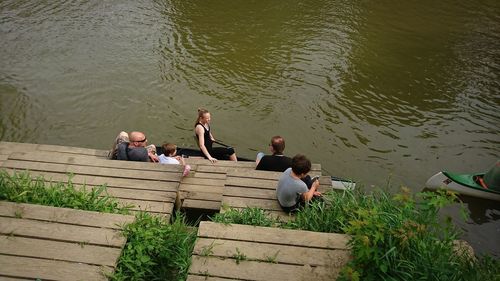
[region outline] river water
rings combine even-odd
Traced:
[[[234,146],[238,155],[253,158],[257,151],[266,151],[270,137],[279,134],[286,138],[286,154],[304,153],[316,163],[321,163],[325,174],[354,179],[364,186],[408,186],[414,191],[420,191],[428,177],[441,170],[464,172],[484,171],[500,157],[500,1],[333,1],[329,0],[287,1],[213,1],[172,0],[140,1],[86,0],[64,1],[2,0],[0,4],[0,139],[6,141],[31,142],[108,149],[119,130],[141,130],[147,134],[150,143],[174,142],[181,146],[194,147],[193,128],[198,106],[212,111],[212,129],[215,137]],[[481,214],[480,218],[459,223],[476,250],[500,256],[500,207],[496,202],[466,202],[473,215]]]

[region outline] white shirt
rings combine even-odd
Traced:
[[[173,157],[166,156],[163,154],[162,153],[159,157],[159,162],[162,164],[180,164],[180,162],[176,159]]]

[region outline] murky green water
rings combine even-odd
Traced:
[[[175,1],[23,1],[5,0],[0,2],[0,140],[57,144],[107,149],[119,130],[142,130],[151,142],[159,144],[166,139],[182,146],[194,146],[192,131],[197,107],[207,107],[212,113],[214,136],[235,146],[239,155],[253,158],[257,150],[266,150],[270,137],[277,134],[285,137],[289,156],[301,151],[323,166],[327,174],[356,179],[366,185],[385,185],[389,179],[396,186],[403,184],[418,192],[430,176],[443,169],[460,172],[483,171],[500,158],[500,1],[415,1],[411,3],[394,1]],[[499,252],[498,246],[500,229],[498,204],[490,204],[485,213],[486,221],[470,223],[465,226],[469,236],[486,231],[488,235],[477,240],[480,250]]]

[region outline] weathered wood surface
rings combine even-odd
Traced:
[[[164,165],[149,163],[126,161],[114,161],[94,156],[72,153],[51,152],[35,150],[30,152],[16,152],[10,153],[7,159],[2,163],[2,167],[10,173],[27,170],[33,178],[42,176],[45,181],[60,182],[68,182],[69,178],[76,187],[81,189],[84,185],[87,189],[106,184],[108,195],[117,199],[122,205],[133,206],[132,210],[141,210],[163,215],[168,219],[173,212],[183,168],[179,165]]]
[[[121,226],[134,221],[134,216],[93,212],[28,204],[20,204],[2,201],[0,205],[0,279],[8,278],[54,280],[108,280],[104,274],[111,273],[116,266],[117,260],[126,241],[121,232]]]
[[[109,150],[101,150],[85,148],[73,147],[54,145],[40,144],[24,143],[12,142],[0,141],[0,149],[0,154],[7,154],[6,152],[12,153],[13,152],[30,152],[39,151],[60,152],[72,154],[84,155],[95,156],[99,158],[106,158],[108,154]],[[5,152],[1,152],[3,150]]]
[[[350,258],[350,252],[347,246],[348,237],[346,235],[282,229],[241,225],[227,225],[210,222],[201,222],[198,232],[198,238],[193,251],[192,264],[190,268],[188,280],[200,280],[206,277],[210,280],[219,280],[223,278],[243,280],[335,280],[340,270]]]
[[[182,179],[179,188],[179,198],[182,209],[191,209],[204,210],[217,211],[220,209],[222,198],[222,193],[224,189],[224,185],[226,180],[226,173],[210,173],[202,172],[200,173],[196,170],[192,170],[189,176]],[[200,168],[198,164],[197,168]]]

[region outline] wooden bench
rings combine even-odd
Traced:
[[[22,204],[0,201],[0,279],[5,280],[11,278],[17,280],[37,279],[46,280],[107,280],[105,275],[113,272],[126,240],[121,233],[121,228],[124,224],[133,222],[134,216],[119,215],[27,204]]]
[[[304,231],[242,225],[227,225],[210,222],[201,222],[198,231],[198,237],[193,252],[192,261],[187,281],[236,279],[241,280],[335,280],[340,270],[348,261],[350,257],[350,252],[347,246],[348,236],[340,234]]]
[[[169,219],[173,211],[182,174],[182,167],[178,165],[162,165],[151,163],[124,161],[113,161],[93,156],[55,152],[35,151],[31,152],[16,152],[9,155],[1,166],[10,173],[27,170],[34,177],[43,176],[46,181],[67,182],[70,176],[72,182],[80,187],[84,184],[91,187],[106,184],[109,195],[116,198],[124,205],[134,205],[133,210],[141,210],[164,215]]]

